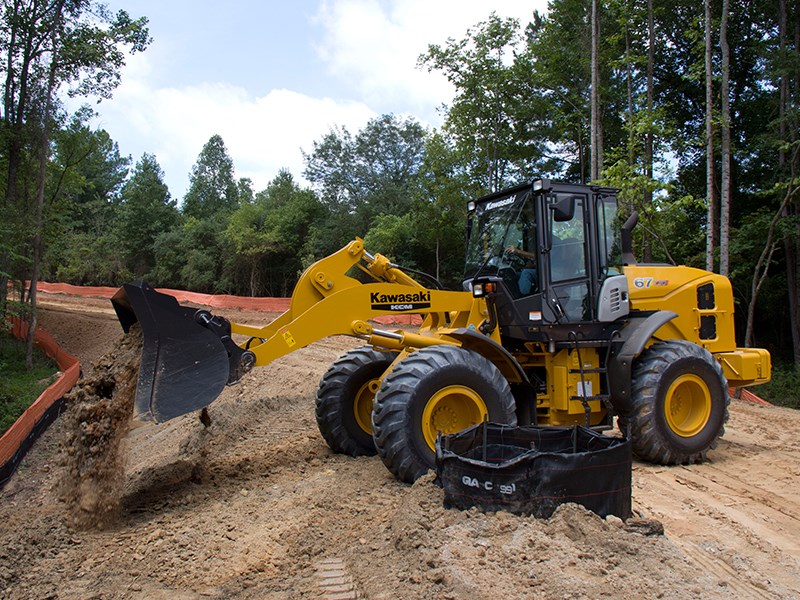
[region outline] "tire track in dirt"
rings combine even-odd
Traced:
[[[323,600],[357,600],[359,595],[351,577],[346,570],[346,566],[343,560],[338,558],[330,558],[320,561],[316,566],[318,584]]]
[[[776,531],[796,529],[800,524],[800,517],[797,513],[797,504],[796,500],[785,498],[769,490],[762,488],[758,483],[744,480],[721,469],[710,463],[705,469],[707,476],[705,480],[716,484],[717,489],[710,488],[715,495],[728,496],[732,499],[744,497],[752,501],[758,508],[759,515],[763,515],[768,522],[777,520],[778,522],[771,532],[770,541],[775,542],[774,535]],[[800,554],[800,547],[796,536],[786,540],[786,544],[782,549]],[[696,473],[690,471],[680,474],[688,480],[700,480]],[[747,503],[743,506],[752,507],[752,503]],[[765,509],[769,512],[764,516]]]
[[[730,592],[733,598],[756,598],[766,600],[774,600],[776,596],[757,585],[742,579],[740,573],[729,565],[722,559],[714,556],[699,546],[689,543],[679,541],[678,545],[698,566],[703,568],[706,574],[710,574],[716,577],[720,583],[720,587]]]
[[[782,499],[780,505],[786,514],[765,504],[764,500],[770,496],[769,492],[754,493],[752,484],[713,462],[701,465],[668,468],[642,465],[637,468],[647,476],[638,478],[637,488],[647,488],[634,496],[664,522],[668,537],[704,569],[719,579],[720,584],[743,593],[745,597],[797,597],[797,585],[800,580],[800,566],[795,558],[799,555],[796,534],[800,525],[791,504]]]

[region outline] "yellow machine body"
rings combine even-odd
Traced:
[[[631,308],[644,311],[670,309],[678,315],[655,332],[653,339],[668,339],[687,340],[707,349],[722,366],[726,378],[731,388],[764,383],[770,380],[771,367],[770,356],[766,350],[757,348],[737,348],[735,340],[734,308],[731,284],[727,277],[690,267],[663,265],[634,265],[624,267],[630,293]]]

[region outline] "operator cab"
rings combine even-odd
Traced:
[[[485,295],[495,310],[502,335],[526,341],[562,339],[579,324],[608,323],[628,314],[627,280],[622,274],[622,256],[617,215],[616,189],[560,183],[538,180],[483,197],[469,205],[465,288],[471,289],[476,296]]]

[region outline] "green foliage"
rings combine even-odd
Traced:
[[[185,263],[185,253],[190,250],[189,243],[184,232],[184,226],[182,225],[158,236],[154,242],[153,249],[155,265],[148,278],[151,283],[160,287],[179,288],[184,286],[181,276],[181,271]]]
[[[121,10],[113,16],[102,3],[94,2],[76,2],[67,8],[68,16],[64,33],[63,47],[59,59],[63,82],[73,84],[69,91],[72,96],[95,96],[101,98],[110,98],[114,89],[119,85],[121,68],[125,65],[125,46],[131,54],[145,50],[151,41],[147,27],[147,18],[132,19],[127,11]]]
[[[55,182],[52,200],[48,206],[46,225],[48,243],[45,250],[41,277],[76,284],[115,284],[129,275],[120,256],[115,234],[122,186],[128,173],[129,158],[120,156],[117,145],[104,130],[93,131],[83,122],[89,115],[79,111],[70,121],[67,126],[54,134],[54,151],[50,166],[51,180]]]
[[[0,437],[53,381],[57,367],[54,362],[38,351],[34,352],[34,369],[28,370],[25,365],[25,356],[26,350],[24,342],[18,340],[5,331],[0,329]]]
[[[383,215],[376,218],[372,227],[365,238],[365,245],[369,248],[379,249],[380,253],[386,256],[395,263],[417,269],[421,267],[417,262],[416,251],[420,245],[418,223],[412,214],[408,213],[402,216],[389,214]]]
[[[118,250],[116,240],[110,236],[97,236],[93,234],[80,232],[69,236],[69,244],[58,244],[58,252],[61,262],[49,271],[54,281],[67,282],[79,285],[120,285],[133,278],[133,273],[128,271]]]
[[[327,212],[314,193],[299,188],[288,171],[282,171],[264,190],[256,195],[252,203],[244,203],[232,214],[224,235],[238,258],[232,268],[247,273],[248,287],[238,284],[242,292],[255,296],[265,293],[271,295],[290,295],[295,281],[304,265],[301,257],[309,255],[313,233]]]
[[[514,55],[523,44],[518,21],[514,19],[502,19],[493,13],[487,20],[470,29],[461,41],[449,40],[444,47],[432,44],[418,62],[430,70],[440,70],[456,88],[456,96],[447,111],[444,129],[452,138],[459,153],[465,160],[465,165],[472,179],[479,182],[484,189],[494,191],[517,181],[526,173],[531,173],[542,155],[541,138],[532,134],[531,115],[528,109],[531,98],[525,92],[531,87],[523,84],[529,75],[522,69],[515,69]]]
[[[45,254],[53,240],[61,240],[70,226],[66,208],[70,205],[69,193],[87,187],[84,178],[73,173],[74,167],[95,152],[87,134],[73,122],[83,120],[86,111],[54,137],[50,134],[62,125],[58,92],[65,89],[73,96],[93,95],[98,98],[108,98],[119,83],[126,54],[143,51],[150,42],[146,18],[132,19],[125,10],[112,15],[102,3],[91,0],[77,2],[21,0],[2,4],[3,17],[0,21],[0,71],[4,76],[3,110],[0,114],[0,153],[4,174],[1,194],[4,201],[4,221],[10,235],[0,247],[0,318],[6,310],[7,281],[10,276],[23,280],[38,280],[42,274],[53,274],[59,263],[58,256]],[[108,138],[97,135],[94,140],[99,148],[112,153]],[[51,161],[50,152],[60,144],[62,155]],[[63,243],[60,249],[64,255],[69,246]]]
[[[428,131],[413,119],[383,114],[355,133],[338,126],[315,142],[305,158],[305,176],[312,189],[303,189],[288,172],[280,172],[265,190],[254,190],[250,179],[236,179],[234,165],[220,136],[212,136],[199,153],[180,212],[170,197],[155,157],[146,154],[129,175],[130,162],[105,132],[87,128],[89,109],[53,122],[52,153],[46,171],[43,275],[72,282],[115,284],[132,277],[146,277],[157,285],[211,292],[288,295],[302,269],[358,236],[365,237],[369,251],[381,252],[400,264],[433,274],[449,287],[459,288],[463,265],[466,202],[494,189],[542,177],[585,183],[589,176],[590,26],[590,3],[586,0],[552,0],[545,15],[534,13],[529,24],[492,15],[468,30],[464,38],[432,46],[418,59],[421,67],[442,73],[456,88],[440,131]],[[706,188],[703,6],[689,0],[670,0],[653,7],[655,42],[649,45],[649,4],[643,0],[610,0],[600,3],[600,109],[605,161],[599,184],[618,188],[624,215],[639,210],[640,224],[633,234],[639,259],[704,267],[707,224]],[[799,6],[788,2],[785,30],[778,26],[775,2],[757,0],[733,4],[730,24],[733,151],[731,274],[739,318],[753,299],[753,272],[782,199],[800,170],[797,83],[800,71],[795,35]],[[5,2],[0,26],[0,67],[7,84],[0,124],[0,192],[6,200],[0,226],[0,279],[28,280],[31,272],[38,157],[49,53],[30,53],[25,48],[48,48],[57,19],[30,20],[34,1]],[[133,19],[123,11],[114,15],[95,1],[66,4],[57,33],[61,63],[56,81],[75,93],[107,97],[117,84],[125,50],[141,51],[149,41],[145,19]],[[783,305],[797,296],[798,198],[793,196],[780,213],[769,246],[768,276],[761,287],[755,315],[758,341],[790,361],[791,322]],[[714,5],[715,100],[719,103],[718,4]]]
[[[203,147],[193,168],[190,178],[190,186],[182,203],[181,210],[185,216],[202,220],[210,218],[223,219],[239,205],[239,186],[234,177],[234,167],[233,162],[222,139],[219,135],[213,135]]]
[[[782,367],[778,366],[774,367],[772,373],[772,378],[770,382],[759,386],[753,389],[754,393],[773,404],[790,408],[800,409],[800,365],[795,364]]]
[[[402,214],[410,208],[414,199],[424,153],[426,132],[414,119],[401,120],[392,115],[384,115],[370,121],[355,137],[345,128],[335,128],[319,142],[314,142],[312,153],[303,155],[306,165],[304,175],[312,184],[330,213],[330,221],[319,233],[324,247],[337,249],[357,235],[364,237],[374,218],[382,214]]]
[[[121,190],[122,202],[117,213],[116,235],[126,268],[135,278],[141,278],[147,274],[155,267],[154,244],[159,235],[170,230],[178,224],[180,216],[177,210],[176,203],[170,196],[169,191],[163,180],[163,173],[154,156],[145,154],[137,164],[132,176]]]
[[[210,219],[202,220],[192,217],[188,217],[183,226],[183,235],[180,245],[183,250],[182,264],[179,274],[179,279],[186,289],[209,293],[213,293],[227,291],[220,285],[223,250],[221,242],[222,223]]]

